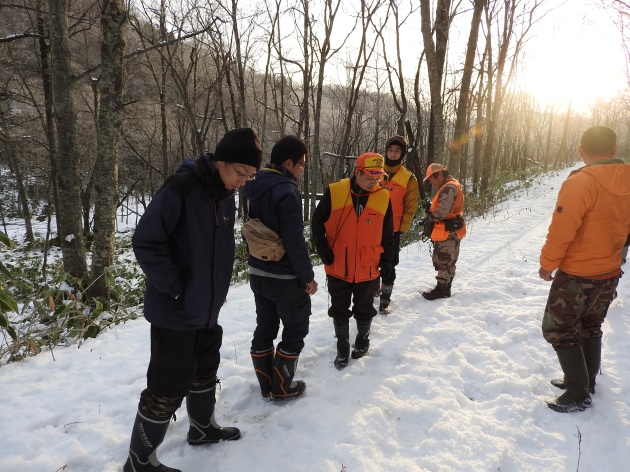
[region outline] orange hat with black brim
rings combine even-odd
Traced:
[[[447,170],[445,166],[441,164],[437,163],[433,163],[428,166],[426,171],[426,175],[423,181],[425,181],[431,176],[435,173],[438,172],[442,171]]]

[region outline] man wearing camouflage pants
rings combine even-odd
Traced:
[[[425,181],[429,181],[437,192],[426,209],[428,214],[426,221],[431,225],[430,239],[433,243],[433,252],[432,261],[437,274],[436,278],[437,284],[434,289],[422,293],[423,297],[428,300],[450,297],[452,283],[456,269],[456,263],[458,259],[461,239],[466,235],[466,226],[462,215],[464,203],[464,197],[462,188],[459,182],[452,177],[449,172],[442,164],[432,163],[427,167]]]
[[[630,232],[630,165],[613,158],[617,149],[615,132],[608,127],[599,126],[588,129],[582,136],[579,152],[586,166],[572,172],[561,188],[545,244],[541,250],[539,276],[544,280],[552,282],[542,322],[543,337],[555,350],[565,378],[552,380],[551,384],[566,391],[554,400],[547,401],[549,408],[559,412],[583,411],[591,405],[591,394],[595,394],[595,380],[600,368],[602,340],[602,327],[609,305],[614,298],[621,272],[622,249]]]

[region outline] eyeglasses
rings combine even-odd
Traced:
[[[232,163],[231,166],[235,172],[238,178],[247,181],[251,181],[256,179],[255,174],[249,175],[239,172],[234,166]]]
[[[440,176],[440,172],[436,172],[432,174],[429,178],[430,179],[436,179]]]
[[[307,163],[306,162],[302,162],[298,161],[294,164],[299,165],[303,168],[306,168],[307,167]]]

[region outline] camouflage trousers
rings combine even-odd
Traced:
[[[436,278],[439,283],[449,283],[455,275],[456,269],[456,265],[459,255],[461,239],[452,231],[447,240],[438,242],[439,241],[433,241],[433,247],[432,262],[437,274]]]
[[[610,304],[614,298],[620,275],[602,280],[594,280],[567,274],[558,270],[552,282],[542,322],[542,330],[544,339],[551,344],[555,350],[581,345],[581,339],[602,336],[601,328],[606,316]]]

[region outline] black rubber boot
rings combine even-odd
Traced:
[[[256,375],[260,385],[262,398],[269,398],[272,388],[273,376],[274,346],[268,349],[260,351],[250,350],[252,360]]]
[[[589,392],[594,395],[595,392],[596,378],[600,371],[601,361],[602,337],[597,337],[595,338],[588,338],[583,340],[581,345],[585,360],[589,377]],[[560,379],[553,379],[549,382],[554,386],[560,389],[566,389],[566,386],[564,378]]]
[[[394,284],[382,284],[381,289],[380,301],[379,308],[379,312],[384,315],[387,315],[391,313],[391,309],[390,305],[391,301],[391,295],[393,290]]]
[[[424,292],[422,294],[423,297],[428,300],[432,300],[449,297],[448,284],[443,282],[438,282],[436,287],[430,291]]]
[[[358,332],[355,341],[354,347],[351,353],[351,357],[354,359],[358,359],[364,356],[368,352],[370,343],[369,337],[370,333],[371,324],[371,320],[366,322],[357,323]]]
[[[153,417],[138,410],[133,427],[128,457],[123,469],[124,472],[181,472],[180,470],[168,467],[159,462],[156,455],[156,451],[162,442],[164,438],[170,422],[171,417],[163,418]]]
[[[451,290],[453,279],[455,277],[452,277],[450,281],[447,284],[447,297],[450,298],[451,296]]]
[[[273,378],[271,396],[274,400],[281,400],[295,398],[303,394],[306,388],[305,382],[293,380],[297,367],[299,357],[299,353],[287,351],[279,347],[275,356],[273,368]]]
[[[334,323],[335,335],[337,339],[337,354],[333,364],[339,371],[347,366],[350,354],[349,331],[349,323],[347,319],[344,324],[339,324],[335,319]]]
[[[195,389],[191,389],[186,398],[186,405],[189,417],[190,427],[187,438],[189,445],[201,445],[219,442],[225,440],[237,440],[241,438],[240,429],[232,427],[222,427],[217,424],[214,417],[214,412],[216,400],[216,389],[217,379],[215,378],[208,386]]]
[[[589,378],[586,364],[581,346],[576,346],[569,348],[556,351],[561,367],[564,373],[566,392],[555,399],[547,402],[548,406],[555,411],[564,413],[576,411],[582,411],[591,406],[591,398],[588,390]]]

